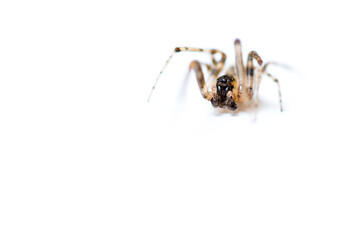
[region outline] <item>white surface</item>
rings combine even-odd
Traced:
[[[191,1],[172,2],[146,1],[122,3],[118,1],[2,1],[0,5],[0,239],[257,239],[359,239],[360,235],[359,116],[359,91],[358,58],[359,54],[358,9],[354,1],[343,1],[337,4],[313,1],[298,3],[274,1],[223,1],[219,2]],[[228,66],[234,62],[233,40],[241,38],[245,53],[255,49],[265,61],[274,60],[292,66],[294,71],[273,67],[269,71],[280,79],[285,112],[279,113],[276,85],[266,78],[261,87],[261,107],[255,124],[250,113],[219,114],[201,97],[192,74],[185,89],[182,85],[191,59],[208,59],[197,53],[183,53],[176,55],[160,80],[149,105],[146,100],[155,78],[175,46],[189,46],[221,49],[228,54]]]

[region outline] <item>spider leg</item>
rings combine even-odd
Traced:
[[[217,66],[215,65],[202,62],[199,63],[204,66],[205,66],[207,71],[210,76],[215,74],[213,73],[218,70],[215,68]]]
[[[262,65],[262,60],[260,56],[254,51],[251,51],[248,55],[248,57],[246,69],[247,78],[246,87],[247,90],[249,95],[251,96],[254,88],[254,73],[256,69],[254,68],[253,61],[254,57],[260,66]]]
[[[279,99],[280,109],[281,113],[283,111],[282,100],[280,86],[278,79],[273,76],[267,72],[263,71],[262,73],[269,77],[276,83],[277,83],[278,89]]]
[[[201,93],[204,99],[210,100],[212,96],[209,92],[208,89],[207,85],[206,85],[203,73],[200,62],[199,62],[195,60],[191,62],[189,66],[189,72],[192,70],[194,70],[197,80],[198,85]]]
[[[239,89],[241,91],[242,91],[245,83],[245,77],[246,79],[245,73],[245,69],[243,61],[241,43],[239,39],[236,39],[234,43],[235,49],[235,66],[234,71],[237,78]]]
[[[167,60],[164,66],[155,80],[154,84],[152,88],[148,98],[148,103],[155,88],[157,83],[163,72],[169,63],[171,59],[175,54],[175,53],[187,51],[198,52],[203,52],[211,54],[213,67],[210,67],[211,71],[210,75],[214,78],[220,73],[224,65],[226,59],[226,55],[222,52],[218,50],[214,49],[192,48],[194,47],[176,47],[171,54]],[[221,59],[218,61],[216,60],[214,55],[219,53],[220,55],[221,53]],[[208,65],[207,68],[209,69]]]
[[[279,66],[288,70],[291,70],[291,67],[287,65],[276,62],[270,61],[272,62],[268,62],[263,65],[262,70],[265,71],[266,71],[267,67],[270,65],[275,65]]]
[[[212,49],[208,50],[211,55],[212,59],[212,61],[213,65],[211,75],[217,77],[222,70],[224,66],[226,60],[226,56],[223,52],[216,49]],[[221,55],[221,58],[218,62],[215,58],[216,53]]]

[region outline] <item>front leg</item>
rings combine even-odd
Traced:
[[[201,66],[201,64],[197,61],[193,61],[190,63],[189,70],[189,71],[194,70],[197,80],[198,85],[201,93],[204,99],[209,100],[212,98],[212,94],[210,93],[209,92],[206,84]]]

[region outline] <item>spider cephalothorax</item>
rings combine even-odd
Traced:
[[[234,96],[233,91],[236,81],[234,77],[229,75],[223,75],[217,79],[215,92],[212,98],[211,97],[211,102],[214,107],[218,107],[222,108],[226,106],[228,109],[232,110],[236,110],[237,106],[234,100]]]

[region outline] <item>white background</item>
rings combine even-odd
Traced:
[[[303,1],[299,3],[287,1],[131,1],[0,1],[0,239],[187,239],[360,239],[359,90],[359,8],[354,1]],[[190,60],[209,58],[198,53],[178,53],[161,78],[150,103],[146,102],[152,84],[174,47],[185,46],[220,49],[228,54],[227,67],[234,63],[233,41],[236,37],[241,39],[245,53],[255,49],[265,62],[273,60],[292,66],[292,71],[276,67],[269,68],[270,72],[279,78],[283,94],[284,112],[280,114],[276,86],[270,79],[264,79],[260,90],[261,104],[255,123],[250,113],[220,114],[201,98],[193,73],[185,86],[184,81]]]

